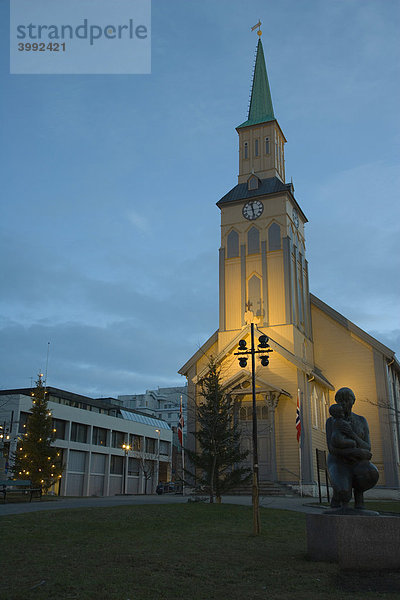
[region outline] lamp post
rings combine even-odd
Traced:
[[[158,485],[159,481],[159,473],[160,453],[160,436],[161,432],[160,429],[156,429],[155,432],[156,432],[158,437],[157,440],[157,461],[156,480],[156,486]]]
[[[252,321],[251,326],[251,347],[247,348],[246,340],[243,339],[239,341],[239,345],[238,352],[234,353],[238,358],[240,367],[245,369],[248,359],[246,355],[251,355],[252,394],[252,424],[253,468],[252,500],[253,508],[253,529],[254,535],[258,535],[261,531],[259,511],[259,482],[257,428],[256,394],[255,387],[255,354],[263,354],[260,358],[262,367],[269,365],[269,357],[267,353],[274,351],[269,346],[267,336],[263,334],[259,338],[258,350],[255,349],[254,334],[254,324]]]
[[[122,445],[122,449],[123,449],[125,453],[124,470],[124,494],[127,494],[127,485],[128,465],[128,459],[129,461],[128,455],[131,448],[132,447],[128,444],[130,443],[125,443]]]

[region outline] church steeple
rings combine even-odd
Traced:
[[[261,39],[258,40],[257,52],[253,78],[251,97],[247,121],[239,125],[237,129],[248,126],[275,120],[271,95]]]
[[[286,140],[275,117],[261,39],[259,39],[257,49],[248,119],[236,128],[239,135],[239,183],[246,183],[254,172],[261,179],[275,177],[285,183],[284,145]]]

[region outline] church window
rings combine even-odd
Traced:
[[[276,250],[280,250],[281,248],[281,232],[280,227],[277,223],[273,223],[269,228],[268,233],[268,249],[271,251]]]
[[[311,401],[312,407],[312,423],[314,428],[318,428],[319,424],[318,411],[318,395],[315,387],[313,387],[311,398],[312,402]]]
[[[227,258],[235,258],[239,256],[239,235],[237,231],[233,230],[228,234],[227,239]]]
[[[258,189],[259,185],[259,178],[254,175],[248,179],[248,190],[253,190]]]
[[[255,141],[255,155],[256,157],[259,156],[259,141],[257,138]]]
[[[252,311],[254,315],[261,316],[262,314],[261,286],[261,280],[257,275],[253,275],[248,282],[248,302],[249,310]]]
[[[248,232],[248,254],[258,254],[260,251],[260,237],[259,230],[255,227],[251,227],[251,228]]]
[[[325,394],[323,391],[322,395],[321,406],[321,413],[322,423],[321,425],[323,430],[325,430],[325,424],[328,416],[327,411],[327,403]]]
[[[244,145],[244,159],[248,159],[248,142],[245,142]]]
[[[269,154],[270,152],[270,142],[269,137],[266,137],[265,140],[265,154]]]

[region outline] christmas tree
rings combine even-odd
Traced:
[[[62,470],[61,452],[51,444],[55,441],[55,432],[52,421],[52,415],[47,404],[47,392],[43,384],[42,375],[39,374],[35,389],[32,393],[32,406],[23,438],[18,440],[14,460],[13,471],[15,479],[30,479],[35,487],[40,487],[46,492],[55,482],[61,478]]]
[[[246,457],[249,452],[240,450],[240,431],[238,421],[236,417],[237,407],[235,402],[229,394],[225,393],[221,384],[220,371],[212,357],[208,365],[208,372],[200,381],[201,402],[197,406],[197,420],[200,428],[194,433],[198,443],[197,451],[186,450],[189,459],[196,468],[196,480],[205,487],[209,494],[211,504],[216,496],[217,503],[221,502],[221,495],[249,480],[250,474],[248,469],[239,465]]]

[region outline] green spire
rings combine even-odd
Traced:
[[[275,120],[270,90],[264,56],[263,47],[259,38],[257,49],[256,63],[255,64],[250,104],[248,116],[248,120],[237,127],[240,128],[265,122]]]

